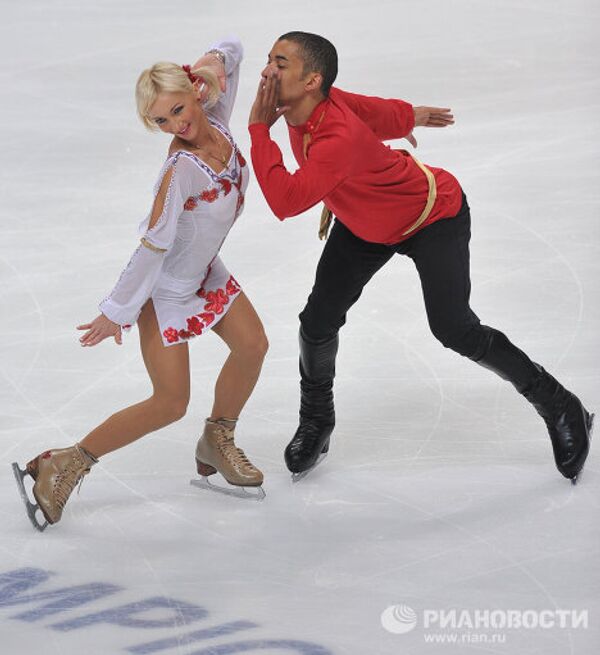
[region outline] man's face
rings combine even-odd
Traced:
[[[279,81],[279,87],[278,106],[288,105],[293,106],[296,101],[304,97],[311,88],[307,88],[314,74],[303,75],[304,62],[299,55],[299,47],[296,43],[285,40],[276,41],[268,55],[268,62],[261,74],[265,78],[271,76],[276,77]]]

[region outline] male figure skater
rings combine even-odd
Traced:
[[[284,455],[289,471],[297,475],[313,467],[322,453],[327,452],[335,421],[333,387],[339,330],[345,323],[347,310],[358,300],[367,281],[396,253],[409,256],[414,262],[420,277],[430,330],[442,344],[508,380],[533,405],[546,424],[551,439],[556,465],[561,474],[575,482],[587,457],[593,418],[577,398],[496,329],[483,325],[469,306],[470,286],[469,261],[470,215],[468,202],[457,180],[445,170],[423,165],[406,151],[392,150],[381,142],[404,137],[416,146],[412,131],[415,126],[443,127],[454,123],[449,108],[415,107],[406,102],[347,93],[332,86],[337,74],[337,52],[331,43],[319,35],[290,31],[275,42],[268,56],[249,121],[254,171],[268,204],[279,219],[295,216],[323,200],[325,205],[320,234],[325,234],[331,213],[337,216],[317,267],[313,289],[300,316],[300,362],[301,384],[300,424]],[[286,170],[278,147],[270,137],[269,128],[283,114],[287,122],[291,144],[299,169],[292,175]]]

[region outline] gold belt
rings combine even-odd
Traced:
[[[409,155],[425,175],[428,183],[428,194],[425,206],[421,214],[413,225],[403,232],[401,236],[406,236],[418,228],[426,221],[429,216],[437,198],[437,189],[434,176],[431,171],[424,166],[410,151],[400,150],[404,155]],[[318,235],[321,240],[326,238],[332,221],[333,215],[330,209],[324,204],[321,216]]]

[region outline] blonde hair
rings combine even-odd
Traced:
[[[158,62],[150,68],[143,71],[137,81],[135,94],[137,111],[138,115],[145,127],[151,131],[155,131],[159,129],[155,122],[150,118],[150,110],[161,93],[196,93],[194,86],[181,66],[168,62]],[[213,71],[206,67],[201,67],[193,70],[193,74],[203,78],[208,89],[208,96],[204,103],[205,108],[213,107],[218,100],[220,93],[219,81]]]

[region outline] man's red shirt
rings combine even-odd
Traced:
[[[402,235],[419,217],[425,206],[428,193],[428,183],[424,174],[410,156],[387,146],[381,141],[406,137],[414,127],[413,106],[403,101],[352,94],[333,87],[328,97],[316,107],[308,121],[300,126],[288,126],[291,146],[300,168],[292,175],[285,167],[280,149],[270,137],[268,125],[257,122],[249,126],[252,141],[251,156],[256,176],[266,199],[274,214],[282,220],[303,212],[322,201],[351,232],[366,241],[389,244],[400,242],[437,220],[455,216],[461,207],[462,192],[457,180],[445,170],[426,166],[434,175],[437,187],[437,199],[429,216],[419,229],[406,236]],[[310,137],[305,160],[303,140],[308,132]]]

